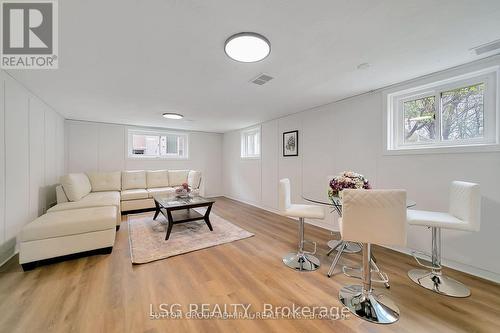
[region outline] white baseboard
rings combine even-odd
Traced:
[[[442,265],[453,269],[462,272],[485,279],[496,283],[500,283],[500,274],[479,268],[457,262],[452,260],[448,260],[443,258],[442,261]],[[320,220],[314,220],[306,219],[305,222],[312,225],[335,232],[339,232],[331,224]],[[241,202],[273,213],[278,213],[278,211],[274,209],[262,206],[256,203],[246,201],[226,195],[221,195],[233,200]],[[412,256],[412,250],[405,248],[404,249],[387,246],[383,246],[390,249],[407,255]]]

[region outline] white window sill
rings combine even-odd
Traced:
[[[496,152],[500,151],[500,144],[480,144],[476,145],[450,146],[421,147],[407,147],[395,149],[384,149],[384,155],[410,155],[427,154],[466,153],[477,153],[492,152]]]
[[[180,160],[187,160],[190,158],[188,157],[165,157],[147,156],[130,156],[130,154],[127,158],[130,160],[160,160],[164,161],[169,160],[167,161]]]
[[[241,156],[241,159],[248,160],[256,160],[260,159],[260,156]]]

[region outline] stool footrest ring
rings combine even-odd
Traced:
[[[440,265],[434,265],[431,263],[431,265],[428,265],[422,262],[417,256],[418,255],[430,258],[427,261],[431,262],[432,258],[431,260],[431,255],[422,251],[412,251],[412,253],[411,253],[413,257],[419,266],[424,267],[428,269],[435,270],[441,270],[442,266]]]
[[[303,253],[308,254],[314,255],[317,251],[317,243],[313,241],[305,240],[303,240],[302,243],[302,249],[305,244],[310,244],[314,245],[314,250],[311,252],[307,251],[303,251]]]

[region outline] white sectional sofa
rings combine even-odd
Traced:
[[[56,188],[57,204],[47,211],[51,212],[72,209],[111,205],[117,207],[118,211],[117,226],[121,221],[121,212],[155,208],[153,196],[161,194],[173,194],[178,186],[187,183],[193,193],[200,194],[201,172],[192,170],[136,170],[138,171],[106,172],[92,172],[85,174],[70,174],[61,178],[61,184]]]
[[[98,253],[110,253],[114,244],[115,232],[119,229],[122,212],[155,208],[153,196],[164,194],[174,194],[177,187],[187,182],[193,193],[200,194],[201,172],[192,170],[160,170],[148,171],[140,170],[138,171],[75,173],[61,177],[61,185],[56,187],[57,204],[49,209],[47,213],[25,226],[21,232],[20,241],[20,262],[25,270],[35,268],[39,261],[84,252],[98,250]]]

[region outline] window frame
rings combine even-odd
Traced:
[[[137,159],[160,160],[185,160],[189,159],[189,133],[183,132],[169,131],[153,130],[131,129],[127,129],[127,146],[126,155],[128,159]],[[173,135],[184,139],[184,154],[181,156],[177,154],[173,154],[159,155],[155,156],[138,154],[133,154],[133,135],[158,136],[169,136]],[[161,140],[159,140],[160,145]]]
[[[262,149],[261,140],[261,129],[259,125],[258,127],[254,127],[247,129],[241,131],[240,141],[241,147],[240,155],[242,159],[260,159]],[[258,146],[259,150],[257,154],[249,154],[248,151],[248,146],[247,144],[248,142],[247,138],[251,135],[255,135],[258,139]]]
[[[386,122],[387,138],[385,153],[404,153],[445,152],[500,150],[499,139],[500,124],[499,119],[498,97],[499,65],[489,68],[421,85],[414,85],[402,90],[386,93],[387,124]],[[441,124],[443,115],[441,94],[451,90],[473,86],[481,83],[485,84],[483,107],[484,126],[482,138],[443,140]],[[404,110],[403,103],[409,101],[434,95],[436,117],[435,121],[436,131],[435,140],[431,142],[404,143]]]

